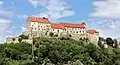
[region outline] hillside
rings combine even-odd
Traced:
[[[110,46],[107,49],[100,46],[97,46],[93,44],[92,43],[88,44],[87,40],[82,40],[76,41],[70,38],[61,38],[57,39],[51,38],[38,38],[34,39],[34,60],[32,63],[32,57],[31,53],[32,49],[31,50],[32,46],[29,44],[25,43],[9,44],[1,44],[0,47],[0,65],[43,65],[41,64],[48,65],[53,65],[51,64],[60,65],[65,65],[63,64],[72,65],[120,65],[120,49],[118,48],[114,48]]]

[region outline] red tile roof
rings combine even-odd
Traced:
[[[69,27],[76,28],[85,28],[85,26],[81,24],[77,24],[65,23],[59,23],[61,24],[65,27]]]
[[[61,24],[52,24],[52,28],[59,29],[63,29],[65,27]]]
[[[87,30],[87,33],[94,34],[95,33],[99,33],[95,30]]]
[[[42,17],[44,18],[32,17],[28,17],[28,19],[32,22],[38,22],[45,23],[49,23],[51,22],[47,19],[49,18]]]
[[[85,28],[85,26],[81,24],[77,24],[65,23],[61,23],[59,24],[52,24],[52,28],[63,29],[64,27],[77,28]]]
[[[52,28],[63,29],[64,27],[77,28],[85,28],[85,21],[84,23],[78,24],[65,23],[56,24],[52,24]],[[32,22],[36,22],[45,23],[49,23],[51,22],[47,19],[49,18],[42,17],[44,18],[32,17],[28,17],[28,20]]]

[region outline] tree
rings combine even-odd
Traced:
[[[51,31],[49,34],[50,37],[53,37],[54,35],[53,31],[52,33]]]
[[[18,41],[21,42],[22,40],[21,36],[20,38],[19,36]]]
[[[23,39],[28,39],[28,36],[27,36],[23,34],[18,37],[21,37]]]
[[[15,41],[15,38],[12,38],[13,41]]]
[[[106,40],[102,37],[99,37],[100,42],[101,41],[105,41]]]
[[[113,46],[114,40],[113,42],[112,38],[108,37],[107,39],[106,37],[106,43],[111,46]]]
[[[117,39],[115,39],[113,40],[114,44],[114,47],[117,47],[118,43],[117,45],[118,42]]]

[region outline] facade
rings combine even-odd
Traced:
[[[99,32],[98,32],[95,30],[87,30],[86,24],[87,23],[83,22],[79,24],[65,23],[52,23],[47,19],[49,18],[42,17],[44,18],[32,17],[28,17],[27,21],[26,30],[24,34],[29,36],[29,38],[32,38],[32,34],[33,35],[36,37],[46,36],[49,37],[49,33],[51,32],[58,35],[58,37],[63,36],[69,36],[74,39],[77,40],[82,39],[86,39],[87,38],[91,41],[89,42],[97,43],[99,39]]]

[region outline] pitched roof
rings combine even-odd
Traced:
[[[59,29],[63,29],[65,27],[61,24],[52,24],[52,26],[51,24],[52,28]]]
[[[100,33],[95,30],[87,30],[87,33],[93,34],[96,33]]]
[[[65,23],[59,23],[61,24],[65,27],[69,27],[76,28],[85,28],[85,26],[81,24],[77,24]]]
[[[36,22],[45,23],[49,23],[51,22],[47,19],[49,18],[42,17],[44,18],[32,17],[28,17],[28,20],[32,22]]]
[[[58,24],[52,24],[52,28],[61,29],[65,28],[64,27],[77,28],[85,28],[85,26],[81,24],[77,24],[65,23],[62,23]]]

